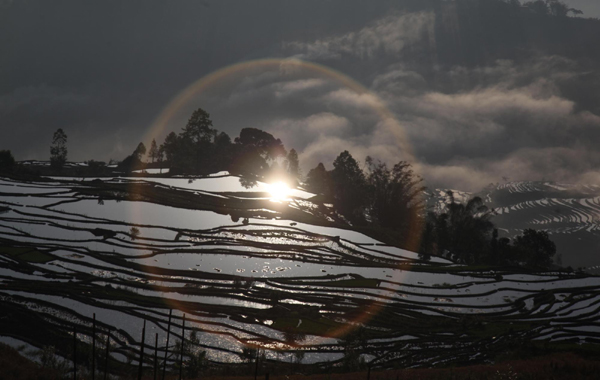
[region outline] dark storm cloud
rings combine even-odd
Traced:
[[[294,148],[298,150],[305,171],[322,161],[329,165],[338,153],[346,149],[351,149],[358,159],[365,159],[367,152],[362,144],[368,140],[372,149],[380,144],[374,142],[381,137],[378,131],[383,128],[381,124],[384,120],[378,109],[381,105],[381,100],[369,93],[358,93],[336,79],[324,74],[314,77],[314,72],[310,70],[301,70],[301,75],[295,76],[280,75],[277,70],[265,69],[269,71],[245,78],[231,88],[224,89],[220,86],[215,86],[198,95],[190,104],[204,103],[210,108],[214,124],[231,134],[236,135],[242,127],[251,127],[263,129],[282,139],[288,148]],[[181,110],[178,119],[183,120],[190,110]],[[400,152],[394,147],[394,154],[385,156],[390,158],[398,157]],[[386,144],[394,141],[387,138]]]
[[[583,174],[587,179],[600,163],[596,145],[600,138],[600,117],[590,111],[577,107],[577,103],[562,96],[560,89],[563,84],[585,73],[577,72],[577,65],[556,57],[543,57],[527,64],[517,65],[502,60],[493,66],[472,70],[457,68],[446,74],[451,77],[461,75],[462,91],[445,93],[429,89],[417,94],[392,91],[402,85],[390,80],[382,90],[410,135],[421,164],[422,172],[432,183],[460,185],[471,184],[471,190],[504,177],[516,179],[539,179],[544,178],[572,182],[580,181]],[[471,88],[464,88],[464,82],[478,84]],[[468,80],[472,76],[478,77],[478,81]]]
[[[143,139],[160,111],[185,87],[213,71],[235,63],[266,57],[299,58],[330,66],[373,91],[361,94],[325,75],[284,75],[268,70],[246,73],[231,83],[208,89],[183,107],[156,139],[159,143],[170,130],[179,131],[192,111],[200,106],[210,112],[215,127],[235,137],[244,126],[266,129],[299,151],[304,173],[321,161],[328,165],[345,148],[361,161],[368,155],[391,162],[411,157],[399,143],[398,124],[377,110],[386,105],[410,139],[418,170],[431,184],[472,190],[505,177],[516,179],[554,179],[564,181],[598,181],[599,158],[594,145],[600,140],[600,80],[593,64],[535,50],[525,59],[494,59],[479,65],[444,64],[437,55],[436,32],[444,21],[433,11],[418,8],[422,2],[352,1],[177,1],[99,1],[95,2],[23,0],[4,3],[0,18],[0,149],[10,148],[18,159],[46,159],[53,130],[62,128],[68,133],[70,159],[122,159]]]
[[[598,179],[597,170],[600,160],[596,147],[600,137],[600,121],[598,103],[588,100],[597,97],[598,81],[590,72],[575,61],[559,56],[538,55],[519,63],[509,60],[499,60],[487,66],[471,67],[454,66],[449,68],[438,67],[434,76],[427,76],[407,64],[395,63],[382,70],[371,81],[371,90],[384,99],[409,135],[418,159],[416,166],[432,186],[446,186],[474,190],[505,177],[516,179],[550,179],[572,182]],[[431,30],[436,19],[421,12],[416,14],[403,14],[387,17],[361,29],[355,33],[319,39],[311,43],[289,44],[305,56],[324,61],[348,59],[353,54],[363,61],[380,59],[370,52],[401,58],[403,49],[408,45],[430,37],[427,33],[402,33],[406,24],[413,25],[412,31]],[[376,149],[366,140],[356,148],[370,154]],[[367,37],[376,50],[365,50],[364,45],[356,42]],[[395,36],[386,35],[387,25],[394,25]],[[414,27],[415,20],[419,20],[418,27]],[[586,85],[583,78],[591,79]]]
[[[416,13],[394,14],[375,21],[357,31],[350,31],[346,34],[331,36],[326,36],[313,42],[294,42],[284,43],[284,48],[299,51],[297,57],[310,60],[321,60],[338,59],[344,56],[354,56],[364,59],[371,59],[382,54],[398,56],[406,46],[422,39],[425,35],[433,33],[434,17],[433,12],[418,12]]]
[[[17,102],[21,93],[27,89],[46,88],[61,94],[76,94],[87,102],[44,108],[43,117],[39,110],[40,104],[31,103],[31,110],[24,110],[16,116],[14,108],[0,115],[0,140],[3,148],[10,147],[18,159],[45,158],[50,135],[58,127],[64,128],[70,136],[71,159],[88,159],[91,154],[100,159],[121,158],[133,149],[160,110],[183,88],[212,71],[237,62],[276,55],[276,51],[282,42],[306,36],[342,32],[359,27],[373,17],[380,17],[387,9],[386,3],[374,4],[364,11],[362,1],[325,2],[315,1],[287,2],[273,0],[253,2],[184,0],[173,2],[151,0],[139,1],[87,1],[3,0],[0,16],[0,95],[5,103]],[[111,146],[112,137],[121,143],[123,149]],[[34,139],[24,131],[39,131]]]

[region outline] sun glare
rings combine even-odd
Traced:
[[[283,201],[287,199],[290,191],[290,189],[288,185],[281,181],[270,184],[268,190],[271,195],[271,200],[274,201]]]

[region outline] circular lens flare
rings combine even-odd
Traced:
[[[163,138],[167,131],[174,129],[181,113],[189,111],[201,99],[209,99],[211,92],[225,91],[240,84],[250,85],[256,78],[258,85],[263,78],[277,78],[279,82],[285,83],[305,79],[319,79],[345,90],[343,93],[336,93],[337,97],[348,94],[367,99],[368,108],[377,114],[381,123],[392,134],[386,137],[391,145],[396,145],[404,160],[411,162],[416,161],[412,153],[412,149],[403,127],[396,117],[388,108],[386,103],[358,82],[344,74],[322,65],[295,59],[263,59],[253,61],[241,62],[218,70],[196,81],[183,90],[159,113],[149,129],[144,141]],[[385,306],[385,302],[374,302],[364,305],[356,314],[348,314],[346,323],[339,323],[339,326],[327,332],[327,336],[336,337],[343,336],[356,327],[367,322]],[[414,252],[419,248],[422,229],[421,218],[414,212],[408,216],[407,223],[410,229],[406,234],[406,247]],[[294,191],[284,182],[275,177],[269,182],[270,201],[282,203],[290,200]],[[379,290],[382,298],[393,300],[396,296],[396,290],[404,280],[407,273],[400,265],[393,274],[393,278],[386,281]],[[187,303],[169,299],[170,306],[181,311],[193,312]],[[340,236],[334,236],[329,244],[340,244]],[[257,344],[247,341],[249,347],[264,346],[262,342]],[[319,271],[315,276],[323,276]],[[238,99],[230,96],[225,99]]]

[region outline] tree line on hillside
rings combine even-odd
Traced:
[[[386,233],[377,237],[391,237],[394,242],[410,250],[417,251],[421,259],[429,260],[432,255],[443,256],[468,265],[522,266],[534,269],[546,269],[552,267],[552,258],[556,252],[556,245],[551,241],[547,232],[527,229],[513,239],[498,236],[498,230],[491,220],[495,211],[487,208],[480,197],[475,197],[464,203],[456,202],[452,192],[448,192],[449,203],[443,213],[427,212],[424,200],[425,189],[421,178],[414,173],[409,163],[401,161],[390,169],[386,164],[367,157],[365,173],[348,151],[344,151],[333,162],[334,169],[328,172],[321,162],[307,174],[306,185],[308,190],[322,195],[324,200],[333,203],[337,211],[355,225],[374,228]]]
[[[476,265],[499,265],[522,266],[535,269],[546,269],[552,266],[552,258],[556,252],[556,244],[551,241],[547,232],[527,229],[513,239],[505,237],[499,238],[498,231],[491,219],[495,211],[487,208],[480,197],[473,197],[465,203],[457,203],[451,190],[447,194],[449,200],[445,212],[439,213],[430,212],[426,215],[419,252],[421,258],[428,259],[432,255],[445,256],[462,263]]]
[[[528,8],[532,11],[540,15],[545,16],[566,17],[570,15],[574,16],[584,14],[581,10],[570,7],[562,1],[558,0],[535,0],[531,1],[525,1],[522,5],[524,7]],[[520,1],[518,0],[505,0],[503,1],[514,6],[521,6]]]
[[[246,128],[242,129],[239,136],[232,141],[229,135],[214,128],[210,116],[205,110],[198,108],[193,113],[185,126],[179,134],[171,131],[159,147],[153,139],[148,155],[152,162],[157,162],[160,166],[166,161],[169,166],[171,174],[181,174],[204,175],[221,171],[228,171],[233,174],[240,175],[251,184],[255,180],[267,177],[272,174],[288,177],[292,182],[296,181],[300,174],[297,152],[293,149],[287,152],[282,142],[269,133],[255,128]],[[142,157],[146,152],[146,146],[141,142],[133,153],[119,164],[119,170],[128,171],[143,167]]]
[[[67,135],[60,127],[53,135],[52,142],[50,148],[50,167],[55,172],[59,172],[67,162]],[[10,150],[0,150],[0,173],[12,173],[16,170],[29,174],[28,171],[23,168],[18,166]]]
[[[310,170],[306,178],[306,189],[320,195],[323,201],[333,204],[337,212],[355,226],[375,228],[398,243],[411,248],[411,238],[422,225],[422,215],[425,209],[423,194],[425,189],[422,178],[415,174],[410,163],[402,160],[390,168],[387,164],[369,157],[366,158],[366,171],[364,171],[348,151],[342,151],[333,162],[333,170],[327,171],[322,162]]]
[[[448,257],[458,262],[471,265],[516,265],[542,269],[551,267],[556,248],[545,231],[527,230],[512,240],[505,237],[499,238],[497,230],[491,220],[495,212],[487,208],[480,197],[475,197],[464,203],[457,203],[452,192],[448,192],[447,211],[440,213],[428,212],[425,201],[425,189],[423,179],[414,172],[410,163],[402,160],[391,166],[367,156],[364,167],[345,149],[332,162],[333,170],[327,170],[322,162],[309,171],[305,180],[305,189],[318,195],[312,200],[317,203],[331,203],[341,219],[379,239],[419,253],[421,259],[428,260],[432,255]],[[149,152],[141,142],[133,152],[118,165],[117,169],[126,172],[146,167],[142,160],[146,152],[153,163],[170,168],[170,175],[179,174],[203,175],[226,170],[240,176],[242,184],[251,187],[256,180],[286,180],[296,185],[301,179],[298,153],[293,149],[287,152],[282,141],[267,132],[254,128],[244,128],[233,142],[226,133],[214,129],[208,112],[198,107],[180,133],[171,132],[160,146],[153,139]],[[67,160],[67,134],[60,128],[54,134],[50,150],[50,167],[59,171]],[[0,151],[0,162],[7,167],[15,164],[10,151]],[[96,166],[104,168],[103,162],[89,161],[90,170]]]

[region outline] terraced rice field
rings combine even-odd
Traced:
[[[383,244],[359,232],[344,227],[331,207],[311,201],[311,194],[296,189],[283,199],[273,200],[264,184],[250,190],[240,187],[237,178],[225,174],[208,178],[85,179],[56,178],[35,182],[0,180],[0,334],[5,341],[24,342],[36,347],[55,345],[67,355],[76,326],[80,343],[90,344],[92,315],[96,314],[101,338],[110,331],[113,360],[136,364],[142,344],[150,352],[157,332],[161,358],[164,354],[170,309],[173,313],[170,347],[181,337],[183,313],[186,317],[186,340],[193,329],[197,334],[196,350],[205,350],[212,365],[240,363],[248,358],[243,348],[264,348],[267,361],[314,363],[319,366],[341,365],[346,358],[361,359],[380,367],[419,367],[446,363],[485,362],[523,342],[594,344],[600,342],[600,281],[598,277],[555,272],[534,274],[507,272],[484,272],[459,266],[439,257],[423,263],[415,253]],[[141,321],[147,320],[146,340],[141,342]],[[580,209],[593,206],[579,202]]]
[[[520,234],[523,230],[529,228],[548,231],[552,240],[557,244],[557,253],[561,256],[563,265],[582,269],[589,273],[600,274],[600,185],[583,185],[561,184],[550,182],[509,182],[491,187],[477,194],[455,191],[455,199],[461,203],[475,195],[480,196],[489,208],[494,209],[495,215],[492,219],[503,235],[510,237]],[[438,212],[443,211],[448,200],[445,190],[437,189],[430,195],[432,209]]]

